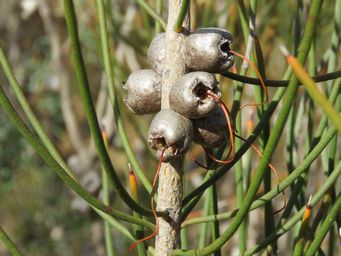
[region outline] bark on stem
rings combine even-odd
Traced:
[[[162,218],[159,218],[159,231],[156,237],[155,248],[155,256],[167,256],[175,249],[180,247],[180,225],[179,221],[181,209],[182,193],[182,175],[183,157],[181,157],[168,163],[162,164],[159,176],[158,195],[158,204],[157,208],[162,211],[167,209],[170,215],[170,219],[166,220]],[[182,2],[181,0],[169,0],[168,19],[166,33],[166,53],[162,79],[162,98],[161,105],[163,109],[169,108],[169,94],[170,88],[174,82],[184,74],[186,73],[186,69],[185,64],[181,56],[181,47],[184,43],[185,37],[183,34],[174,32],[175,23],[179,13]],[[189,17],[187,17],[182,26],[187,30],[189,30]]]

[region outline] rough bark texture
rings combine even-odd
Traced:
[[[158,210],[165,210],[167,209],[170,214],[170,221],[159,217],[159,231],[156,238],[155,249],[155,256],[168,256],[173,249],[180,248],[180,228],[179,217],[181,209],[182,191],[182,166],[183,158],[181,157],[168,163],[163,163],[159,174],[158,197]],[[169,108],[169,94],[170,88],[174,82],[184,74],[186,73],[186,69],[185,64],[181,56],[181,47],[184,43],[184,35],[179,33],[174,32],[174,26],[179,13],[182,1],[180,0],[169,0],[168,19],[166,35],[166,55],[163,69],[162,84],[162,97],[161,104],[162,108]],[[186,18],[183,25],[187,29],[189,29],[189,18]]]

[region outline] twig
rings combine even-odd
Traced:
[[[180,247],[180,221],[182,190],[182,178],[183,172],[182,168],[183,162],[183,157],[180,157],[167,163],[162,164],[159,176],[158,195],[158,210],[169,210],[171,222],[159,217],[159,230],[155,244],[155,255],[162,256],[168,256],[175,249]],[[168,20],[166,34],[166,55],[163,69],[162,84],[162,91],[161,108],[164,109],[169,108],[169,92],[171,87],[175,81],[185,74],[186,68],[184,61],[181,54],[181,48],[184,43],[185,38],[183,34],[174,32],[175,23],[181,7],[182,1],[169,1],[168,12]],[[185,18],[183,26],[187,29],[189,29],[189,18]]]
[[[0,226],[0,239],[5,245],[9,252],[14,256],[21,256],[23,255],[16,246],[10,238],[2,228]]]

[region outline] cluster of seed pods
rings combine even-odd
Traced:
[[[157,156],[163,155],[163,161],[167,162],[184,154],[188,149],[192,141],[208,148],[217,147],[229,141],[228,132],[229,128],[226,117],[222,109],[218,106],[217,100],[222,96],[214,74],[227,70],[234,64],[234,59],[230,51],[232,36],[228,31],[216,28],[196,29],[187,35],[181,54],[186,65],[190,72],[184,75],[173,84],[169,96],[169,109],[161,109],[161,98],[163,65],[165,57],[165,33],[158,34],[152,41],[147,54],[152,69],[146,69],[135,71],[129,76],[125,87],[127,94],[124,100],[129,110],[136,114],[156,114],[150,125],[148,136],[148,142],[151,148],[155,150]]]

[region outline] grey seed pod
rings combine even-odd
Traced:
[[[170,91],[169,100],[170,108],[176,112],[182,115],[192,119],[201,118],[209,114],[210,110],[211,112],[217,104],[213,98],[207,95],[207,90],[219,97],[221,94],[219,89],[214,75],[206,72],[198,72],[194,72],[188,73],[183,76],[175,82]]]
[[[187,38],[186,42],[182,49],[183,57],[188,68],[198,71],[216,72],[219,73],[223,71],[227,71],[230,67],[231,68],[234,62],[234,56],[229,52],[232,41],[232,36],[229,31],[223,29],[217,28],[202,28],[193,31]]]
[[[161,107],[161,81],[160,76],[158,76],[156,72],[150,69],[144,69],[142,70],[134,71],[128,76],[127,82],[124,86],[127,91],[127,94],[124,101],[130,111],[136,114],[144,114],[155,113],[159,111]]]
[[[208,116],[203,118],[192,120],[194,129],[194,134],[193,141],[198,144],[200,144],[208,148],[212,148],[220,146],[225,142],[229,142],[229,132],[226,118],[222,109],[218,105]]]
[[[166,44],[165,46],[166,38],[166,33],[160,33],[155,36],[150,45],[147,52],[147,57],[153,69],[160,75],[162,75],[163,69],[163,65],[165,57],[165,50]]]
[[[157,157],[160,157],[163,149],[168,146],[163,155],[163,161],[168,162],[173,159],[182,155],[187,151],[190,146],[193,136],[193,129],[192,122],[185,117],[175,112],[170,109],[164,109],[157,113],[151,123],[148,134],[148,142],[151,148],[155,150]]]

